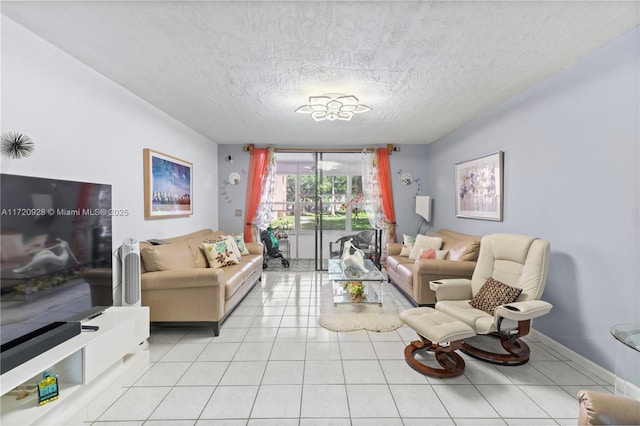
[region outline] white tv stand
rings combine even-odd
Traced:
[[[36,357],[8,371],[0,376],[1,411],[0,422],[3,426],[40,424],[44,425],[69,424],[71,420],[87,420],[91,415],[90,402],[108,397],[109,392],[117,394],[117,385],[125,372],[133,374],[143,368],[149,361],[149,353],[141,347],[149,336],[149,307],[110,307],[102,314],[82,324],[99,326],[98,331],[85,331]],[[23,383],[37,383],[45,370],[50,370],[59,376],[59,399],[39,407],[36,392],[21,400],[16,400],[16,396],[6,394]]]

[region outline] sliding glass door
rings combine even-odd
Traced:
[[[316,169],[317,196],[316,257],[316,269],[327,270],[327,259],[340,257],[344,242],[349,239],[353,239],[357,246],[368,247],[368,233],[360,232],[371,229],[366,214],[362,189],[361,164],[361,155],[357,153],[318,153]]]
[[[280,238],[287,238],[290,258],[312,260],[316,270],[326,270],[328,258],[339,256],[342,241],[371,228],[367,219],[364,206],[360,161],[360,153],[278,153],[276,158],[277,168],[277,178],[276,189],[272,205],[272,217],[271,226]]]

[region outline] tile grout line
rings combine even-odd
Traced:
[[[274,354],[280,333],[286,331],[286,339],[279,341],[282,343],[299,342],[304,341],[304,354],[302,360],[302,372],[300,396],[300,403],[298,409],[298,414],[297,425],[303,424],[303,404],[305,392],[305,381],[307,377],[307,372],[309,348],[310,343],[325,342],[325,340],[310,340],[310,333],[312,328],[319,328],[317,324],[312,324],[311,318],[317,318],[317,309],[311,307],[319,303],[317,291],[321,281],[314,276],[307,279],[299,279],[302,278],[307,278],[303,273],[295,272],[296,277],[293,281],[285,275],[295,275],[289,274],[285,271],[269,271],[264,273],[277,275],[273,281],[268,281],[263,288],[254,287],[253,291],[257,289],[256,293],[248,293],[261,298],[261,305],[256,311],[251,313],[252,322],[248,327],[245,325],[230,328],[242,329],[245,330],[243,334],[239,332],[243,336],[231,338],[240,340],[239,344],[234,351],[224,370],[221,375],[218,384],[214,385],[212,394],[204,405],[197,420],[206,420],[201,418],[202,413],[212,399],[219,384],[230,367],[236,362],[243,362],[234,360],[240,351],[240,347],[245,343],[250,331],[255,328],[275,328],[276,332],[273,337],[266,340],[259,340],[258,342],[266,343],[271,342],[270,350],[266,356],[265,367],[257,387],[257,391],[249,412],[248,418],[244,419],[237,419],[247,424],[251,422],[251,416],[256,406],[260,389],[264,386],[269,386],[265,382],[267,375],[269,363],[273,361],[287,361],[285,360],[272,360],[271,358]],[[366,341],[371,345],[375,358],[376,364],[382,373],[383,379],[390,394],[400,422],[406,425],[395,396],[391,390],[392,384],[387,374],[381,364],[387,359],[381,359],[378,351],[373,343],[382,343],[395,342],[395,340],[374,340],[372,334],[367,332],[367,336],[366,340],[342,340],[338,334],[335,342],[337,343],[342,379],[344,383],[341,385],[345,391],[348,416],[345,420],[345,424],[354,424],[354,419],[351,410],[352,408],[348,398],[348,387],[345,370],[345,361],[351,361],[353,360],[343,358],[344,355],[341,343],[351,342]],[[577,373],[584,375],[584,373],[569,364],[570,360],[560,359],[548,360],[544,359],[537,362],[538,368],[532,363],[531,368],[551,383],[547,384],[536,384],[516,383],[511,376],[505,376],[510,385],[516,386],[517,389],[525,395],[530,402],[549,417],[545,417],[558,424],[562,424],[562,419],[553,417],[543,406],[538,403],[527,393],[521,388],[524,386],[531,386],[536,387],[549,386],[557,390],[571,394],[566,386],[577,386],[573,384],[560,384],[555,382],[544,369],[539,368],[542,364],[550,362],[558,362],[559,365],[571,367]],[[280,319],[276,327],[271,327],[268,320],[266,323],[269,327],[254,327],[259,318],[264,318],[271,317],[276,315],[264,315],[263,309],[267,300],[271,300],[269,296],[274,292],[281,292],[286,288],[287,294],[286,303],[284,306],[285,310],[281,314],[277,315]],[[146,421],[151,421],[151,417],[168,397],[172,390],[178,387],[177,384],[198,361],[198,359],[203,353],[209,345],[215,343],[215,337],[200,350],[193,360],[188,361],[189,365],[172,386],[167,386],[170,390],[155,407],[147,417]],[[102,416],[131,389],[140,387],[135,385],[150,371],[147,370],[131,383],[127,386],[123,386],[126,390],[111,404],[106,408],[102,409],[101,414],[95,416],[94,425],[106,425],[108,422],[99,422],[98,419]],[[435,395],[449,417],[449,420],[456,424],[463,423],[469,418],[460,418],[456,420],[452,417],[448,407],[443,402],[437,392],[435,391],[434,384],[425,378],[425,384],[414,384],[421,387],[427,385]],[[467,378],[468,381],[479,394],[483,401],[498,414],[498,419],[505,422],[510,417],[504,417],[491,403],[478,387],[484,384]],[[155,361],[151,364],[154,366],[161,364],[163,359],[176,347],[182,343],[188,344],[190,334],[186,333],[181,335],[178,340],[170,344],[171,347],[167,350]],[[406,344],[405,335],[396,329],[397,337],[402,344]],[[385,289],[385,300],[390,296],[395,295],[392,291]],[[299,315],[299,310],[293,308],[305,306],[303,315]],[[291,327],[283,327],[284,317],[292,317],[285,323]],[[331,339],[331,337],[320,337],[315,333],[313,339]],[[304,337],[297,336],[296,332],[291,330],[297,330],[298,334],[305,330]],[[413,383],[398,383],[399,386],[406,386],[413,385]],[[301,317],[306,318],[306,325],[301,323]],[[598,386],[603,387],[605,386],[597,382],[592,386]],[[405,306],[397,304],[399,311]],[[303,305],[296,303],[295,300],[301,300]],[[293,316],[284,314],[293,312]],[[318,417],[320,420],[329,418],[322,417]],[[326,340],[327,344],[334,340]],[[554,353],[548,351],[551,355],[555,357]],[[226,343],[236,343],[234,342],[223,342]],[[238,322],[239,326],[243,322]],[[407,417],[407,419],[412,419],[412,417]],[[497,370],[503,375],[502,371]],[[390,290],[392,287],[386,287]],[[352,361],[358,361],[358,358]],[[190,387],[193,385],[184,385]],[[489,385],[493,383],[485,383]],[[288,311],[287,308],[292,308]],[[448,386],[444,384],[441,386]]]

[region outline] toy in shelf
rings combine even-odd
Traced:
[[[43,373],[43,379],[38,382],[38,405],[43,405],[53,401],[59,398],[58,377],[57,375],[53,375],[48,370]]]

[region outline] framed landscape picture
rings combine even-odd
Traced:
[[[455,164],[456,210],[456,217],[501,221],[503,214],[503,161],[504,153],[500,151],[495,153],[479,158]]]
[[[188,216],[193,213],[192,197],[193,189],[193,181],[192,164],[178,158],[149,149],[144,149],[144,196],[145,200],[144,209],[145,218],[150,219]]]

